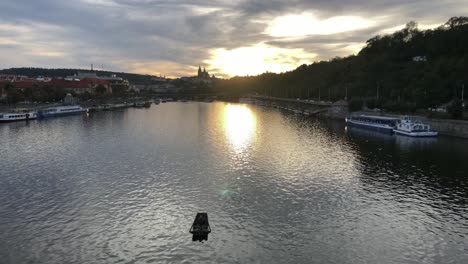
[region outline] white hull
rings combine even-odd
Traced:
[[[86,108],[83,108],[79,106],[61,106],[57,107],[54,107],[46,109],[43,110],[38,112],[38,118],[58,117],[61,116],[76,115],[84,113],[88,111]]]
[[[418,120],[413,120],[408,116],[403,116],[398,122],[394,130],[393,130],[395,134],[407,136],[412,137],[436,137],[439,133],[431,130],[429,125],[425,124]]]
[[[28,113],[0,113],[0,122],[6,122],[23,121],[32,120],[37,118],[37,117],[36,113],[32,112]]]
[[[409,132],[396,129],[393,130],[395,134],[403,135],[413,137],[434,137],[438,136],[438,132],[433,131],[417,132]]]

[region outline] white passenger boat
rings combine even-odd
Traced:
[[[405,116],[398,120],[396,124],[396,128],[393,130],[395,134],[403,135],[413,137],[433,137],[438,136],[438,132],[434,131],[432,131],[430,126],[426,124],[423,124],[421,121],[417,120],[412,120],[409,116]]]
[[[75,106],[60,106],[47,108],[40,111],[38,111],[37,116],[38,118],[57,117],[61,116],[74,115],[81,114],[87,112],[87,109],[82,107],[78,105],[73,105]]]
[[[392,134],[398,120],[398,118],[388,117],[377,116],[359,115],[354,115],[345,119],[346,123],[351,126],[359,127],[388,133]]]
[[[0,113],[0,122],[9,122],[20,121],[36,119],[37,118],[37,114],[34,112],[11,112],[9,113]]]

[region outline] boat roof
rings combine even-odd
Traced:
[[[0,112],[0,115],[17,115],[21,114],[23,115],[32,113],[30,112]]]
[[[73,108],[77,108],[82,106],[80,105],[62,105],[60,106],[56,106],[45,108],[48,109],[60,109]]]
[[[400,118],[392,117],[377,116],[363,115],[357,115],[360,117],[370,118],[373,119],[388,120],[397,120]]]

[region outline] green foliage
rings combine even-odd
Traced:
[[[392,101],[387,101],[382,105],[382,109],[386,110],[386,111],[404,114],[408,114],[413,113],[417,110],[417,106],[415,103]]]
[[[457,99],[455,100],[453,100],[449,105],[447,109],[448,112],[451,116],[451,118],[456,119],[461,119],[463,116],[463,110],[462,101]]]
[[[102,85],[101,84],[99,85],[94,89],[96,89],[96,93],[102,95],[106,92],[107,89]]]
[[[411,112],[418,108],[425,108],[438,106],[446,103],[456,97],[460,97],[461,82],[468,83],[468,17],[453,17],[445,25],[433,30],[419,30],[416,22],[409,22],[405,28],[390,35],[376,36],[368,40],[365,47],[360,51],[358,55],[318,62],[308,65],[302,65],[293,71],[278,74],[266,73],[257,76],[237,77],[217,82],[214,87],[219,91],[240,95],[254,93],[270,96],[290,98],[305,98],[336,101],[344,98],[346,89],[349,98],[376,98],[378,92],[380,100],[366,99],[366,107],[387,109],[400,112]],[[350,108],[359,107],[356,102]]]
[[[112,94],[117,95],[115,96],[120,96],[125,94],[127,87],[128,86],[113,86],[112,89]]]
[[[21,92],[17,89],[13,87],[9,89],[8,92],[6,100],[8,104],[14,104],[18,102],[23,101],[25,97],[24,96]]]
[[[39,86],[35,85],[35,86],[31,88],[19,89],[15,88],[13,84],[7,83],[4,88],[7,94],[6,98],[6,102],[10,104],[14,104],[25,100],[33,102],[56,102],[62,100],[65,96],[67,92],[63,89],[54,87],[46,86]]]
[[[360,98],[354,98],[350,100],[348,105],[349,111],[353,112],[362,110],[363,106],[363,100]]]
[[[6,82],[4,85],[3,89],[7,92],[13,89],[14,89],[14,85],[10,82]]]

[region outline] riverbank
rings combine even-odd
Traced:
[[[415,115],[411,115],[411,117],[422,122],[430,125],[433,130],[438,132],[440,135],[456,137],[468,139],[468,121],[464,120],[443,119],[431,118],[423,116]],[[401,117],[401,114],[397,114],[381,112],[376,113],[371,111],[360,111],[351,113],[341,112],[336,112],[330,111],[320,116],[323,117],[333,119],[344,120],[345,117],[351,114],[361,114],[377,116],[394,117]]]
[[[152,101],[152,98],[140,97],[136,97],[132,98],[116,98],[96,99],[83,101],[79,101],[77,104],[81,105],[81,106],[86,108],[90,108],[108,105],[128,105],[129,107],[139,102],[146,101]],[[20,103],[8,105],[9,104],[0,104],[0,112],[13,112],[22,110],[26,109],[30,110],[35,111],[49,107],[59,106],[62,105],[62,102],[50,102],[44,103]]]
[[[377,116],[397,117],[397,118],[401,116],[401,114],[367,111],[349,112],[347,105],[344,101],[326,105],[314,111],[312,110],[304,110],[304,104],[314,104],[314,102],[299,100],[275,98],[259,97],[257,96],[250,99],[244,100],[244,102],[269,107],[278,108],[293,112],[297,114],[301,114],[315,116],[318,118],[338,120],[344,122],[346,117],[352,114],[361,114]],[[431,118],[426,116],[416,115],[411,115],[412,118],[419,120],[430,125],[433,130],[437,131],[440,135],[456,137],[468,139],[468,121],[464,120],[459,120],[435,118]],[[281,105],[282,101],[287,102],[287,108]]]

